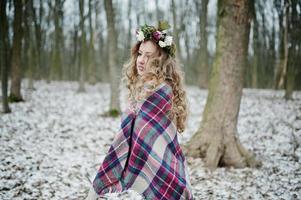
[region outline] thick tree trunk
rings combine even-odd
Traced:
[[[8,32],[8,25],[6,11],[6,5],[7,1],[5,0],[1,0],[0,3],[0,28],[1,26],[0,33],[0,63],[1,73],[2,97],[2,101],[3,113],[10,113],[11,111],[9,107],[7,95],[8,81],[9,61],[9,56],[8,54],[9,50],[8,35],[7,30]]]
[[[242,93],[244,72],[246,64],[246,59],[248,46],[250,25],[250,2],[246,0],[219,0],[218,5],[218,15],[217,51],[209,84],[209,91],[205,108],[203,115],[203,120],[199,129],[184,148],[188,156],[204,158],[206,166],[213,169],[219,166],[231,166],[236,167],[259,166],[260,162],[256,161],[253,155],[244,148],[237,137],[237,121]]]
[[[110,74],[110,87],[111,91],[110,106],[110,112],[115,113],[120,113],[119,96],[119,90],[120,76],[116,64],[117,42],[117,35],[115,27],[115,16],[113,7],[112,2],[112,0],[105,0],[104,3],[107,21],[108,37],[108,55]]]
[[[22,17],[23,1],[17,0],[13,0],[15,11],[14,9],[14,13],[13,32],[14,32],[13,39],[12,53],[11,78],[11,82],[10,95],[9,97],[10,101],[15,102],[23,101],[23,98],[21,94],[21,81],[22,77],[21,62],[21,52],[23,32],[22,25]]]

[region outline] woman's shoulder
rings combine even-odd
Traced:
[[[167,94],[168,93],[172,93],[172,86],[168,83],[164,81],[165,82],[162,82],[159,86],[159,88],[164,88]]]
[[[172,88],[170,84],[166,82],[163,82],[161,83],[156,87],[155,92],[159,92],[160,90],[161,95],[164,94],[163,96],[165,96],[167,98],[172,98],[173,94],[173,92]]]

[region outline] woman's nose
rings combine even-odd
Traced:
[[[145,62],[145,58],[143,57],[139,59],[139,64],[144,64]]]

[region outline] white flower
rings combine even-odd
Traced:
[[[167,46],[165,42],[161,41],[158,42],[160,43],[158,43],[161,48],[163,48]]]
[[[163,41],[165,42],[167,46],[171,46],[172,44],[173,39],[172,36],[166,36],[165,40]]]
[[[139,41],[143,41],[145,37],[142,31],[138,31],[136,36],[138,40]]]

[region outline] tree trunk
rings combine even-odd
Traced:
[[[291,49],[289,55],[289,60],[288,64],[287,69],[285,88],[285,99],[288,100],[292,99],[294,97],[292,97],[294,89],[294,85],[295,81],[296,72],[295,68],[297,56],[296,58],[295,54],[295,50]],[[300,59],[300,58],[301,57],[297,58]],[[295,46],[294,44],[293,46]]]
[[[208,79],[209,73],[208,67],[208,63],[207,38],[207,33],[206,29],[207,25],[207,7],[209,0],[202,0],[201,3],[201,12],[199,13],[200,27],[200,40],[199,47],[200,45],[199,54],[199,77],[198,84],[200,87],[201,88],[207,88],[208,86]]]
[[[280,76],[278,84],[278,88],[282,88],[280,87],[284,86],[285,80],[287,73],[288,56],[289,51],[288,50],[288,16],[289,6],[287,1],[285,4],[283,20],[284,20],[284,24],[283,41],[283,46],[284,44],[283,51],[283,66],[281,67],[282,71],[280,72]]]
[[[86,62],[85,56],[86,50],[85,45],[86,47],[86,35],[84,27],[84,19],[85,21],[84,14],[84,0],[79,0],[80,19],[81,38],[80,53],[80,58],[79,62],[80,72],[79,85],[78,92],[85,92],[85,66]]]
[[[274,89],[279,89],[284,86],[282,85],[280,85],[280,81],[282,70],[283,72],[285,52],[284,47],[284,15],[285,7],[281,6],[281,4],[276,4],[277,14],[278,12],[279,30],[278,32],[279,36],[279,50],[278,48],[279,55],[279,59],[278,59],[274,75]]]
[[[160,9],[159,8],[159,4],[158,0],[155,0],[156,16],[156,20],[159,21],[161,20]]]
[[[42,0],[40,0],[39,3],[39,12],[37,12],[32,3],[32,9],[31,7],[32,12],[32,16],[34,24],[35,30],[34,28],[35,42],[36,40],[35,46],[36,60],[36,66],[38,70],[35,70],[39,73],[37,73],[38,77],[36,78],[41,79],[44,69],[43,71],[42,61],[42,57],[44,50],[42,44],[43,46],[42,39],[43,32],[42,27],[42,21],[44,13],[43,5]],[[37,14],[38,13],[40,14]]]
[[[89,66],[89,77],[88,79],[90,84],[95,84],[96,82],[96,74],[95,57],[95,50],[94,46],[95,40],[95,31],[93,30],[92,21],[92,4],[92,0],[89,0],[89,12],[88,10],[89,26],[90,37],[89,44],[89,51],[88,49],[89,58],[88,62]],[[95,4],[95,1],[94,2]]]
[[[297,8],[297,2],[295,1],[291,1],[288,6],[289,6],[288,11],[290,11],[287,15],[288,19],[287,22],[288,22],[287,26],[288,30],[288,43],[290,44],[288,47],[288,55],[287,70],[285,88],[285,99],[291,99],[293,98],[293,94],[295,81],[296,74],[298,73],[298,68],[300,68],[300,66],[298,66],[298,59],[300,59],[300,46],[298,46],[300,43],[301,26],[300,25],[301,15],[298,13]]]
[[[182,61],[180,45],[179,38],[179,30],[177,26],[177,16],[176,11],[177,13],[175,2],[174,0],[171,0],[171,6],[173,21],[173,33],[174,41],[176,45],[177,50],[176,52],[176,56],[179,61],[180,64]]]
[[[260,48],[259,33],[259,25],[258,20],[256,14],[255,5],[255,1],[254,1],[252,9],[253,25],[253,52],[254,50],[253,57],[253,63],[251,66],[251,87],[253,88],[257,88],[258,86],[258,73],[259,57],[260,51],[259,46]]]
[[[110,87],[111,91],[110,106],[110,110],[111,112],[120,113],[119,96],[119,83],[120,77],[119,72],[117,72],[118,68],[117,68],[115,60],[116,60],[117,46],[117,36],[115,28],[115,18],[114,11],[112,3],[112,0],[105,0],[104,3],[107,21],[108,39],[107,43],[109,43],[108,46],[108,55],[110,74]]]
[[[0,28],[1,26],[0,33],[0,61],[1,75],[2,95],[2,101],[3,113],[10,113],[11,111],[9,107],[7,95],[8,81],[9,61],[9,57],[8,53],[9,53],[8,33],[8,25],[6,11],[6,0],[1,0],[0,3]]]
[[[213,66],[213,70],[211,74],[209,85],[209,91],[201,125],[197,132],[183,149],[189,156],[196,157],[204,157],[205,165],[211,169],[221,166],[246,167],[247,166],[259,166],[260,164],[248,150],[244,148],[237,137],[237,121],[242,93],[244,72],[246,64],[247,51],[248,47],[250,24],[250,2],[246,0],[219,0],[218,5],[218,19],[217,42],[217,51]]]
[[[64,1],[60,0],[55,0],[55,4],[53,8],[52,7],[53,11],[54,31],[54,46],[52,54],[51,71],[51,79],[54,80],[61,80],[63,76],[62,73],[62,62],[61,53],[63,44],[62,31],[62,25],[63,27],[62,20],[62,16],[63,10],[62,12]]]
[[[27,70],[28,82],[27,88],[33,90],[34,88],[34,77],[36,69],[37,59],[37,53],[35,41],[35,36],[34,38],[35,33],[32,26],[31,25],[32,22],[36,23],[35,20],[34,16],[35,10],[33,6],[33,0],[28,0],[25,6],[24,19],[25,28],[24,29],[24,38],[28,44],[28,49],[27,47],[24,51],[24,57],[28,57],[25,60],[27,61],[26,66],[27,66]]]
[[[72,38],[73,43],[72,54],[72,58],[71,63],[70,72],[74,78],[76,80],[77,80],[79,76],[78,73],[77,65],[78,61],[78,57],[79,53],[78,52],[78,25],[74,25],[74,28]],[[72,69],[74,70],[71,70]]]
[[[22,42],[23,32],[22,25],[23,1],[17,0],[13,0],[15,11],[14,9],[14,13],[13,32],[14,32],[13,39],[12,53],[11,78],[11,83],[10,94],[9,98],[11,102],[18,102],[23,101],[23,98],[21,94],[21,81],[22,77],[21,62],[21,52]]]
[[[131,27],[132,27],[132,20],[130,16],[132,12],[132,1],[129,1],[128,4],[128,14],[127,14],[129,18],[128,23],[129,28],[128,29],[127,38],[125,52],[124,56],[125,58],[129,58],[130,54],[131,44],[132,35],[133,35]],[[156,10],[158,5],[156,3]]]

